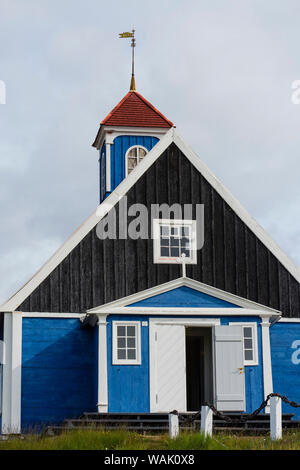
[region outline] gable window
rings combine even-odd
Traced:
[[[235,325],[241,325],[243,332],[243,341],[244,363],[245,366],[250,365],[258,365],[258,361],[257,338],[257,324],[253,322],[254,323],[229,323]]]
[[[115,321],[113,323],[113,350],[112,352],[113,364],[125,365],[136,364],[141,364],[140,330],[140,322],[135,322],[131,321],[127,322]]]
[[[154,258],[154,263],[178,263],[183,254],[185,257],[185,262],[193,264],[197,262],[196,231],[196,221],[191,220],[163,219],[153,219]]]
[[[136,146],[130,147],[126,154],[125,158],[126,164],[126,176],[131,173],[131,172],[143,159],[146,155],[147,153],[147,149],[141,146]]]

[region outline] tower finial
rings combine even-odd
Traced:
[[[135,81],[134,66],[134,50],[136,43],[134,35],[135,31],[135,29],[132,29],[132,32],[128,32],[120,33],[119,36],[121,38],[132,38],[131,42],[132,54],[132,70],[130,86],[130,91],[136,91]]]

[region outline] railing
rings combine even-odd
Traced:
[[[242,424],[253,419],[267,406],[270,400],[270,436],[272,440],[278,440],[282,438],[282,401],[296,408],[300,407],[298,403],[288,400],[288,398],[277,393],[271,393],[266,398],[254,412],[248,415],[237,418],[232,418],[216,409],[212,404],[206,403],[201,407],[201,410],[189,416],[180,415],[176,410],[169,413],[169,434],[171,438],[176,438],[179,434],[179,422],[189,424],[193,422],[201,416],[201,422],[200,431],[206,436],[211,436],[213,428],[213,415],[215,415],[227,422],[233,424]]]

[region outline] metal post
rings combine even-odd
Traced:
[[[272,440],[278,440],[282,438],[282,402],[280,397],[278,397],[274,396],[270,398],[270,436]]]
[[[201,409],[201,432],[206,436],[212,436],[212,435],[213,413],[209,406],[202,406]]]
[[[179,423],[178,414],[171,413],[170,412],[168,416],[169,420],[169,435],[171,439],[176,438],[179,434]]]

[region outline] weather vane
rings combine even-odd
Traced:
[[[130,87],[130,91],[136,91],[135,83],[134,68],[134,49],[136,44],[134,35],[135,31],[133,28],[132,32],[127,32],[121,33],[119,34],[119,38],[132,38],[131,42],[132,52],[132,73]]]

